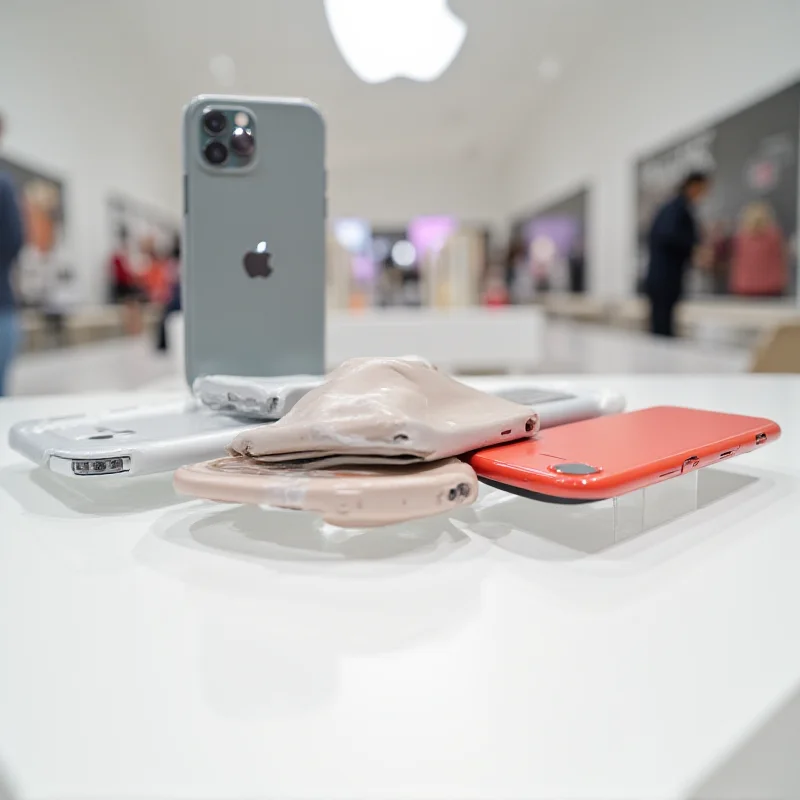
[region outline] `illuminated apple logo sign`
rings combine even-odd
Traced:
[[[446,0],[325,0],[324,7],[332,35],[344,59],[356,75],[367,83],[381,83],[402,76],[420,82],[434,81],[442,75],[458,54],[466,36],[467,25],[449,9]]]
[[[271,263],[272,254],[268,252],[266,240],[258,243],[255,249],[246,253],[243,259],[244,268],[249,278],[254,278],[258,277],[267,278],[272,274],[273,270]]]

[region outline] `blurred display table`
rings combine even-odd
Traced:
[[[422,353],[440,368],[450,371],[497,369],[508,372],[528,371],[540,363],[544,355],[545,317],[542,309],[532,306],[495,308],[473,307],[447,309],[427,308],[403,308],[367,309],[359,312],[327,311],[326,359],[328,368],[333,368],[352,357],[399,357]],[[168,322],[168,334],[178,373],[183,373],[183,322],[180,314],[174,314]]]
[[[756,376],[593,378],[628,394],[630,408],[672,402],[773,417],[785,427],[780,442],[700,474],[701,510],[615,547],[587,535],[586,514],[603,514],[600,506],[556,507],[493,492],[455,515],[357,534],[322,528],[307,514],[188,501],[172,494],[170,476],[106,483],[58,480],[10,452],[4,443],[9,424],[25,418],[100,409],[132,399],[131,395],[54,397],[0,401],[0,772],[13,797],[60,798],[340,798],[767,797],[800,795],[796,750],[800,727],[800,639],[796,634],[800,592],[800,378]],[[166,398],[136,394],[136,403]]]

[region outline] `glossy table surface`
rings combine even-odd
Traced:
[[[13,798],[355,798],[752,797],[800,795],[796,750],[800,727],[800,566],[800,378],[763,376],[595,376],[575,382],[624,391],[632,408],[673,403],[771,417],[785,429],[781,441],[700,474],[700,510],[615,546],[604,534],[607,508],[592,505],[579,512],[492,492],[456,515],[359,533],[324,528],[309,514],[188,501],[173,494],[170,476],[93,483],[57,478],[23,460],[4,445],[8,427],[17,420],[105,408],[132,396],[68,396],[0,401],[0,783]],[[136,395],[137,402],[165,399],[164,395]]]

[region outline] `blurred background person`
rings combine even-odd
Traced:
[[[783,295],[787,287],[789,278],[787,247],[782,233],[775,220],[773,212],[768,204],[758,201],[749,204],[744,208],[733,244],[733,253],[730,280],[730,292],[742,296],[776,297]]]
[[[585,244],[583,239],[580,235],[573,244],[568,255],[569,285],[570,292],[575,293],[583,293],[585,290],[586,257],[585,252]]]
[[[157,333],[156,350],[163,351],[168,351],[167,323],[170,315],[181,310],[180,258],[181,260],[180,237],[176,236],[173,241],[167,264],[167,275],[169,283],[169,293],[165,302],[162,307],[157,327]]]
[[[116,244],[108,259],[111,288],[111,298],[113,303],[123,305],[123,326],[127,335],[139,335],[143,327],[142,300],[142,293],[138,285],[137,277],[133,268],[129,248],[129,238],[127,229],[121,225],[117,231]]]
[[[18,347],[20,335],[16,309],[16,303],[12,287],[12,272],[24,241],[24,231],[21,213],[14,186],[9,175],[0,171],[0,397],[5,395],[8,369]],[[0,116],[0,144],[2,143],[3,127],[3,120]]]
[[[692,171],[683,181],[677,194],[657,211],[648,236],[649,258],[645,287],[651,305],[650,324],[651,332],[656,335],[671,337],[675,335],[674,324],[675,307],[683,295],[685,275],[691,265],[693,253],[699,242],[698,226],[696,218],[696,206],[707,194],[710,188],[710,174],[700,171]]]

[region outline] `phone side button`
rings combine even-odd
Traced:
[[[184,173],[183,178],[183,212],[184,216],[188,216],[188,175]]]
[[[690,471],[698,467],[700,462],[698,456],[694,456],[685,460],[681,472],[684,473]]]

